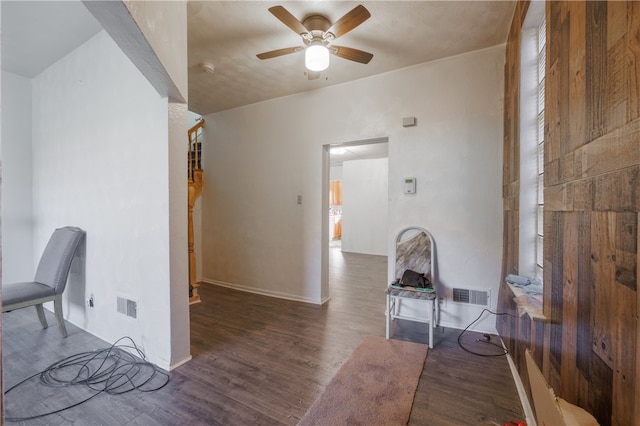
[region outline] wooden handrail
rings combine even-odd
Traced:
[[[199,144],[198,135],[198,130],[205,127],[205,121],[202,117],[199,122],[198,122],[188,130],[188,178],[191,182],[194,177],[194,169],[199,169],[200,159],[200,151],[198,148]]]
[[[188,134],[190,135],[195,132],[199,129],[203,127],[205,127],[205,122],[204,118],[202,118],[192,127],[188,130]]]
[[[197,291],[198,286],[196,276],[196,256],[194,248],[193,209],[196,200],[202,190],[202,171],[200,167],[200,151],[201,143],[198,137],[198,131],[205,126],[205,119],[199,119],[201,120],[188,130],[188,245],[189,267],[189,303],[196,303],[201,301]]]

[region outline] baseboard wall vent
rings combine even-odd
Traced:
[[[123,297],[117,296],[117,312],[118,312],[132,318],[137,318],[137,302]]]
[[[483,306],[489,306],[490,295],[491,291],[489,290],[477,290],[458,288],[453,288],[453,302]]]

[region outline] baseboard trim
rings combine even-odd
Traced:
[[[185,358],[177,362],[171,364],[168,371],[171,371],[176,368],[192,360],[192,356],[190,355]]]
[[[320,300],[297,296],[286,293],[261,289],[215,280],[204,279],[200,282],[210,285],[214,285],[250,293],[294,301],[319,305],[326,303],[329,299],[329,296]]]
[[[506,355],[508,362],[521,402],[525,416],[525,421],[528,426],[537,426],[534,414],[524,386],[514,362],[509,352]],[[501,338],[500,340],[506,351],[507,349]]]

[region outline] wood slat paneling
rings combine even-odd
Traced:
[[[606,90],[607,86],[606,63],[607,56],[606,47],[606,33],[607,1],[586,1],[586,19],[584,25],[586,29],[586,84],[591,90],[586,91],[586,98],[588,141],[601,136],[605,133],[606,101]]]
[[[615,214],[608,212],[593,212],[591,244],[592,248],[591,265],[593,272],[595,290],[594,295],[592,350],[612,369],[615,351],[614,343],[615,327],[615,317],[612,310],[615,306],[616,301],[614,296],[615,288],[612,284],[615,276],[615,243],[614,239],[615,231]]]
[[[559,396],[586,409],[603,425],[635,425],[640,412],[640,349],[638,278],[638,223],[640,200],[640,2],[573,1],[569,2],[546,2],[547,32],[547,58],[545,104],[545,147],[544,280],[543,309],[549,323],[522,324],[528,317],[499,322],[499,331],[516,355],[526,348],[534,349],[535,360]],[[510,186],[505,204],[503,273],[517,273],[518,248],[516,223],[508,215],[507,207],[518,196]],[[523,17],[515,13],[507,45],[506,62],[511,70],[519,60],[519,33],[513,27],[522,25]],[[516,127],[512,124],[505,130],[504,161],[517,161],[513,154],[519,149],[519,135],[506,131]],[[499,309],[510,311],[514,309],[508,287],[502,285]],[[519,92],[518,75],[505,75],[505,95]],[[519,120],[519,111],[505,101],[505,115],[511,122]],[[512,185],[519,178],[511,175],[504,183]],[[526,384],[526,371],[515,362]],[[514,165],[504,163],[505,170],[516,170]]]
[[[628,86],[628,101],[627,105],[628,121],[630,122],[640,117],[640,36],[640,2],[627,2],[628,13],[627,42],[627,57],[629,61]]]
[[[562,255],[563,259],[562,266],[562,316],[564,324],[577,324],[578,296],[578,284],[577,280],[578,272],[578,213],[573,212],[562,216],[564,220],[562,229],[563,237]],[[577,397],[578,377],[576,369],[577,348],[577,327],[562,327],[561,348],[563,355],[560,371],[564,379],[561,384],[563,395],[569,395],[575,399],[567,401],[575,404]]]
[[[588,212],[580,212],[577,255],[578,253],[578,312],[577,323],[583,325],[577,328],[576,366],[582,377],[589,377],[591,346],[593,332],[591,316],[593,295],[594,291],[592,270],[591,267],[591,214]],[[579,401],[585,401],[581,392]]]
[[[569,108],[569,135],[566,152],[571,152],[587,143],[585,124],[586,110],[586,105],[583,101],[587,89],[585,72],[586,72],[585,56],[586,42],[586,29],[584,25],[586,17],[586,6],[584,2],[570,2],[568,5],[571,17],[570,24],[569,44],[568,49],[572,53],[569,58],[569,96],[568,100]]]

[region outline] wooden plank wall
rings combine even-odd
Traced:
[[[3,372],[2,351],[2,317],[0,314],[0,394],[0,426],[4,426],[5,422],[4,409],[4,377]],[[1,303],[2,274],[2,267],[3,263],[2,250],[3,246],[2,243],[2,234],[0,229],[0,305]],[[2,193],[2,182],[1,178],[2,174],[2,163],[0,160],[0,200]]]
[[[545,118],[544,309],[548,322],[533,321],[528,317],[500,317],[497,326],[514,359],[524,383],[528,387],[524,350],[529,348],[547,380],[559,396],[586,409],[603,425],[637,425],[640,417],[640,359],[638,313],[638,299],[640,180],[640,2],[556,1],[546,3],[547,51]],[[504,138],[504,241],[503,274],[518,273],[519,92],[520,31],[527,8],[527,2],[518,2],[508,40],[505,73]],[[503,284],[500,293],[499,310],[516,314],[516,307],[509,289]]]

